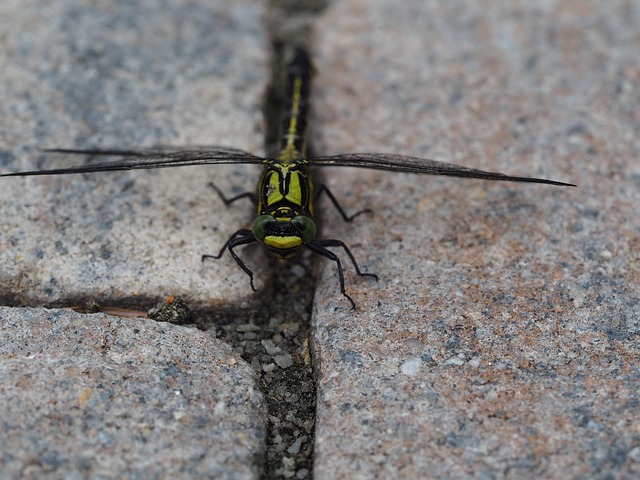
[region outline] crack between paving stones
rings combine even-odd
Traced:
[[[316,386],[309,343],[309,331],[314,288],[314,280],[309,257],[306,255],[298,261],[274,265],[271,281],[272,289],[263,308],[241,317],[236,316],[235,321],[221,325],[219,317],[214,327],[217,338],[231,345],[238,354],[254,368],[267,405],[266,446],[262,478],[293,478],[312,479],[316,394]]]
[[[267,432],[263,479],[284,478],[311,479],[313,475],[314,436],[317,392],[310,341],[311,314],[316,283],[310,252],[303,250],[302,254],[288,261],[280,261],[270,258],[271,265],[270,292],[266,293],[263,308],[243,318],[243,323],[231,322],[217,327],[217,338],[230,344],[255,370],[268,407]],[[277,154],[279,136],[278,127],[281,112],[285,53],[295,45],[310,45],[312,23],[327,4],[327,0],[297,0],[293,6],[289,0],[272,0],[270,22],[273,50],[271,78],[263,108],[266,128],[265,139],[265,152],[269,155]]]
[[[310,330],[313,299],[316,283],[310,252],[304,250],[301,254],[289,261],[279,261],[269,256],[271,275],[263,307],[257,311],[229,317],[225,320],[216,313],[216,337],[231,345],[242,358],[253,366],[258,378],[258,383],[265,397],[268,408],[266,446],[262,479],[281,478],[311,479],[313,475],[314,434],[316,406],[316,384],[310,346]],[[277,131],[282,102],[281,74],[284,70],[283,52],[291,46],[274,38],[272,69],[272,79],[265,99],[264,112],[266,129],[265,140],[265,152],[270,155],[276,154],[279,135]]]

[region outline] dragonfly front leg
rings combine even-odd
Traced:
[[[208,258],[219,259],[223,254],[225,249],[228,249],[233,258],[240,267],[250,278],[251,287],[253,291],[257,291],[253,282],[254,274],[244,262],[239,257],[234,251],[235,247],[252,243],[257,241],[251,230],[245,229],[240,229],[231,236],[225,243],[217,255],[202,255],[201,260],[203,261]]]
[[[345,243],[339,240],[325,239],[321,239],[306,243],[305,245],[308,249],[335,262],[337,265],[341,292],[350,302],[353,310],[357,309],[355,303],[351,297],[346,293],[344,275],[343,269],[341,261],[337,255],[324,247],[342,247],[349,257],[358,275],[371,277],[378,281],[378,276],[375,274],[362,272],[359,267],[355,258],[350,250]]]
[[[324,192],[327,195],[342,217],[346,222],[350,222],[357,217],[362,214],[367,213],[373,213],[372,209],[365,209],[361,210],[350,216],[346,214],[346,213],[340,205],[336,198],[328,188],[327,186],[320,183],[315,195],[317,200]]]

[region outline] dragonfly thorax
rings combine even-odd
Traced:
[[[303,245],[314,240],[316,233],[316,226],[311,217],[313,210],[312,202],[313,188],[306,161],[296,160],[289,163],[279,163],[274,160],[266,161],[258,189],[258,216],[252,225],[252,232],[255,238],[263,243],[272,254],[278,258],[284,259],[293,257],[299,252]]]

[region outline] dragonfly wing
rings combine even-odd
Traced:
[[[128,170],[166,168],[186,166],[217,164],[260,164],[266,159],[239,149],[213,146],[190,146],[188,147],[164,147],[137,149],[50,149],[41,150],[46,154],[77,155],[92,157],[116,157],[115,161],[55,169],[19,172],[0,175],[0,177],[70,174]]]
[[[310,164],[318,166],[355,167],[389,171],[431,175],[437,175],[505,181],[539,183],[562,186],[576,186],[573,184],[538,178],[514,176],[491,172],[423,158],[395,154],[373,153],[353,153],[337,155],[312,157],[308,159]]]

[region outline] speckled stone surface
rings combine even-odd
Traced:
[[[20,309],[0,307],[0,467],[2,478],[209,478],[258,479],[263,460],[266,409],[252,369],[226,345],[205,332],[143,319],[121,319],[100,314],[83,315],[66,310]]]
[[[538,176],[576,183],[579,189],[341,170],[327,171],[329,185],[348,211],[371,207],[375,214],[346,225],[327,202],[323,236],[348,242],[364,270],[379,273],[380,282],[358,279],[348,265],[347,288],[360,308],[354,313],[339,293],[334,265],[325,265],[314,305],[314,344],[319,382],[314,478],[634,478],[640,476],[639,356],[640,283],[639,256],[640,154],[639,2],[412,1],[352,0],[334,3],[316,29],[315,148],[323,154],[363,151],[393,152],[427,157],[510,174]]]
[[[61,0],[56,2],[7,0],[0,5],[0,61],[3,66],[0,76],[0,172],[74,166],[86,159],[39,155],[37,148],[142,147],[161,145],[225,145],[263,153],[262,100],[268,78],[269,46],[265,31],[264,4],[253,0],[226,1],[162,1],[130,2]],[[255,187],[260,168],[253,166],[224,166],[50,177],[0,179],[0,205],[4,216],[0,232],[0,300],[13,305],[67,304],[93,297],[104,303],[150,305],[167,295],[181,295],[193,306],[248,305],[261,301],[250,289],[248,278],[227,255],[220,261],[201,262],[201,254],[217,253],[232,232],[250,225],[254,207],[247,200],[227,207],[207,184],[214,180],[229,196]],[[256,272],[256,285],[261,288],[266,275],[262,251],[250,248],[242,255]]]

